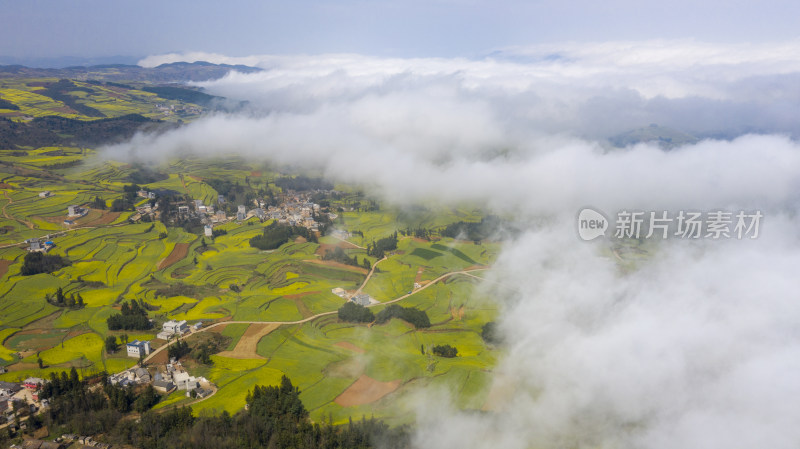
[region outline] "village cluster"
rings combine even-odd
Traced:
[[[280,224],[305,227],[314,232],[319,231],[319,223],[314,218],[315,214],[319,212],[321,206],[310,201],[310,193],[294,193],[281,196],[282,201],[278,206],[268,205],[262,200],[253,200],[253,208],[248,210],[248,205],[238,205],[236,214],[230,217],[227,213],[224,206],[226,202],[224,195],[218,195],[216,204],[204,204],[202,200],[195,200],[191,203],[181,202],[175,203],[177,207],[176,211],[179,218],[199,218],[204,227],[205,236],[212,237],[214,226],[232,221],[243,222],[253,217],[257,217],[260,221],[275,220]],[[151,201],[137,207],[137,215],[133,216],[132,220],[137,220],[146,215],[153,219],[159,219],[158,203],[151,205]],[[156,193],[142,190],[136,193],[140,198],[155,199]],[[328,214],[331,220],[336,218],[337,214]]]
[[[140,366],[134,367],[119,373],[109,376],[109,382],[114,385],[125,386],[132,386],[152,384],[155,390],[161,393],[168,394],[176,390],[185,390],[188,397],[194,392],[195,397],[203,398],[212,393],[210,384],[206,379],[193,377],[184,369],[180,362],[173,358],[162,367],[156,367],[154,372]],[[157,338],[167,341],[180,337],[190,332],[199,330],[202,326],[202,322],[197,322],[190,327],[185,320],[178,321],[170,320],[162,324],[162,331],[158,333]],[[151,353],[151,346],[149,341],[134,340],[125,344],[128,357],[142,359]]]

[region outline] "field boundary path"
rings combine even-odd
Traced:
[[[22,220],[8,214],[6,210],[7,206],[13,204],[13,199],[9,196],[7,191],[3,191],[4,195],[8,201],[2,208],[2,213],[5,218],[14,221],[16,221],[24,225],[30,229],[34,229],[34,223],[24,220]]]
[[[290,321],[221,321],[191,332],[181,338],[188,338],[199,333],[208,331],[220,326],[232,324],[256,324],[279,325],[288,325],[303,324],[325,316],[338,314],[338,310],[323,312],[300,320]],[[486,270],[491,267],[476,267],[458,271],[446,273],[431,281],[420,288],[410,293],[405,294],[392,300],[382,302],[375,304],[371,304],[365,307],[373,307],[382,305],[391,304],[401,301],[429,287],[454,275],[465,275],[473,277],[470,272]],[[145,364],[170,346],[171,342],[168,343],[156,349],[147,356],[144,360]],[[177,339],[172,341],[179,341]]]

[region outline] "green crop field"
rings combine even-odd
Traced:
[[[109,206],[126,198],[125,187],[136,181],[141,189],[171,194],[172,202],[194,206],[193,200],[228,209],[226,216],[235,215],[236,204],[216,204],[220,192],[242,204],[266,193],[276,199],[285,193],[274,183],[283,175],[279,170],[236,158],[173,160],[149,168],[99,158],[96,148],[48,145],[0,152],[0,363],[9,369],[0,379],[11,380],[78,367],[82,376],[101,371],[120,372],[138,363],[123,350],[108,355],[103,347],[106,336],[153,340],[163,322],[172,319],[209,324],[229,320],[251,322],[288,322],[310,318],[306,323],[283,325],[265,335],[250,335],[250,324],[229,324],[220,333],[227,339],[221,350],[240,355],[211,355],[211,364],[189,363],[192,375],[206,377],[218,390],[209,398],[195,402],[181,391],[162,399],[157,410],[191,403],[195,413],[235,412],[244,406],[244,398],[255,385],[276,384],[285,373],[301,391],[301,398],[315,421],[346,422],[349,417],[377,416],[398,424],[411,420],[400,405],[424,386],[448,389],[460,408],[480,411],[484,404],[499,351],[481,340],[481,326],[497,317],[497,304],[477,278],[451,273],[490,267],[499,251],[499,242],[465,242],[441,237],[438,232],[450,223],[481,220],[482,212],[468,208],[448,209],[424,205],[398,210],[385,205],[364,212],[364,205],[378,202],[352,186],[336,185],[340,193],[330,198],[331,211],[338,215],[332,226],[351,233],[350,246],[331,236],[319,236],[319,243],[294,238],[268,251],[249,246],[250,239],[263,234],[273,220],[213,223],[215,231],[224,235],[204,236],[202,223],[177,223],[164,220],[160,210],[145,221],[130,205],[143,206],[149,201],[137,196],[125,211],[110,212]],[[66,103],[88,106],[108,118],[134,113],[155,119],[175,121],[164,109],[178,104],[173,100],[161,99],[134,84],[126,88],[75,81]],[[380,325],[341,323],[334,313],[345,301],[331,292],[337,287],[353,292],[360,288],[377,301],[386,302],[414,292],[397,304],[426,311],[432,327],[420,330],[397,318]],[[54,79],[25,80],[1,79],[0,97],[19,106],[19,110],[0,111],[15,122],[51,115],[88,121],[100,118],[82,115],[65,103],[43,95],[42,85],[59,81]],[[388,252],[366,284],[368,270],[322,259],[324,251],[342,243],[346,256],[375,265],[377,258],[367,255],[366,245],[399,231],[397,249]],[[108,330],[107,318],[119,312],[123,301],[144,300],[156,328],[148,330]],[[46,254],[65,257],[69,263],[51,272],[22,275],[29,238],[42,238],[55,244]],[[67,295],[81,295],[84,307],[58,307],[45,300],[60,288]],[[377,398],[362,398],[351,387],[361,378],[387,389]],[[458,356],[449,360],[431,355],[432,346],[445,344],[457,347]],[[86,215],[66,224],[68,206],[92,206]],[[430,239],[413,238],[404,234],[422,227],[430,231]],[[249,193],[236,197],[236,188]],[[377,314],[385,305],[371,308]],[[38,369],[38,357],[46,367]]]

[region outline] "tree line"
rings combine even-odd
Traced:
[[[382,238],[377,241],[373,241],[372,243],[367,246],[367,254],[378,259],[382,259],[384,257],[384,253],[390,251],[397,249],[397,245],[398,241],[397,236],[397,232],[395,232],[388,237]]]
[[[71,264],[71,263],[67,258],[57,255],[46,254],[41,252],[30,252],[25,255],[21,272],[23,276],[33,275],[43,273],[51,273]]]
[[[427,328],[431,326],[429,318],[426,312],[413,307],[403,307],[396,304],[392,304],[388,306],[375,315],[366,307],[355,303],[351,301],[347,301],[343,306],[338,309],[338,316],[340,320],[348,322],[361,323],[373,322],[376,324],[383,324],[394,318],[401,319],[411,324],[417,328]]]
[[[79,309],[84,307],[84,300],[80,294],[81,293],[73,293],[68,295],[64,294],[63,290],[60,286],[54,294],[48,293],[45,296],[46,301],[51,304],[58,307],[65,307],[73,309]]]
[[[126,301],[122,303],[121,309],[121,313],[113,315],[107,318],[107,323],[109,330],[146,330],[151,328],[152,324],[147,315],[147,308],[144,302],[140,299],[139,301],[133,300],[129,303]]]
[[[50,399],[50,406],[39,416],[29,418],[29,424],[34,430],[46,425],[51,434],[73,433],[80,435],[102,435],[103,440],[116,445],[126,445],[146,449],[254,449],[258,448],[295,449],[363,449],[378,447],[386,449],[403,449],[411,447],[411,431],[405,426],[391,428],[379,419],[363,419],[336,426],[326,421],[313,423],[309,419],[309,413],[300,399],[300,392],[285,375],[277,386],[257,386],[246,395],[247,408],[232,415],[226,412],[216,416],[194,416],[191,407],[174,408],[162,413],[149,410],[161,397],[150,387],[142,389],[137,395],[132,389],[113,386],[106,382],[106,373],[101,374],[102,388],[89,388],[89,381],[80,381],[74,367],[71,374],[51,375],[51,381],[42,389],[43,397]],[[131,411],[139,411],[139,419],[123,419]]]
[[[250,246],[263,250],[270,250],[275,249],[288,242],[291,237],[298,236],[306,238],[307,241],[314,242],[318,242],[315,234],[304,227],[296,226],[282,225],[274,221],[264,228],[262,235],[255,236],[249,240]]]

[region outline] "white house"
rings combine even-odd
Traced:
[[[206,225],[204,228],[204,235],[207,237],[212,237],[213,235],[213,228],[210,226]]]
[[[186,320],[177,321],[171,320],[164,323],[162,327],[163,331],[169,331],[175,333],[182,334],[188,331],[188,326]]]
[[[174,383],[179,390],[191,390],[199,387],[199,383],[195,377],[189,375],[188,372],[180,372],[173,375]]]
[[[148,355],[151,350],[149,341],[143,341],[135,340],[132,342],[127,343],[127,355],[130,357],[138,358],[142,355]]]
[[[366,294],[359,294],[352,297],[351,301],[362,306],[366,306],[370,304],[370,296]]]
[[[52,195],[50,191],[43,191],[38,194],[38,196],[41,198],[46,198]]]
[[[79,216],[83,214],[82,208],[77,205],[71,205],[69,206],[68,207],[68,216],[72,217],[73,216]]]

